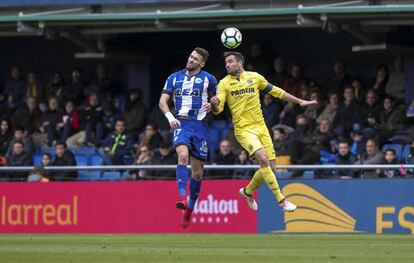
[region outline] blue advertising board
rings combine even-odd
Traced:
[[[279,180],[280,186],[287,198],[298,206],[297,210],[292,213],[283,213],[278,206],[275,198],[265,184],[260,188],[258,195],[259,208],[258,215],[258,233],[283,232],[295,233],[306,232],[327,232],[364,233],[403,233],[414,234],[414,179],[340,180],[316,180]]]

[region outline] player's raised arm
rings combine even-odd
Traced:
[[[312,101],[305,100],[298,98],[295,96],[287,92],[286,91],[281,99],[286,101],[289,102],[298,104],[303,107],[304,107],[311,105],[316,104],[319,102],[316,100],[310,100]]]
[[[159,101],[159,106],[161,110],[164,114],[167,119],[168,119],[169,123],[172,128],[175,128],[181,125],[180,121],[176,119],[172,113],[170,111],[168,104],[168,100],[170,99],[170,95],[167,93],[162,93],[161,97]]]

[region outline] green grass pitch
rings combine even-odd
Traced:
[[[377,263],[392,262],[414,262],[414,235],[378,235],[346,234],[342,235],[332,234],[296,234],[255,234],[241,235],[231,234],[227,235],[201,234],[163,234],[143,235],[127,234],[121,235],[97,234],[93,235],[23,234],[10,235],[3,233],[0,237],[0,262],[10,263],[15,262],[45,263],[50,262],[149,262],[209,262],[213,263],[226,262],[283,262],[287,263],[302,262],[373,262]]]

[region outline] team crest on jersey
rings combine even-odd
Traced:
[[[253,149],[253,145],[250,144],[249,147],[249,148],[252,152]]]
[[[207,143],[207,141],[203,141],[201,147],[200,146],[200,151],[206,153],[208,152]]]
[[[247,84],[252,84],[253,82],[253,80],[252,79],[248,79],[247,82]]]
[[[203,82],[203,80],[199,78],[196,78],[195,81],[196,84],[199,84]]]

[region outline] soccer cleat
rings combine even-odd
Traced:
[[[255,200],[252,196],[247,195],[245,192],[245,188],[241,188],[239,191],[239,194],[246,199],[246,200],[248,204],[249,208],[255,211],[259,210],[258,209],[258,206]]]
[[[194,210],[187,207],[184,212],[182,222],[182,228],[184,228],[184,229],[188,227],[190,223],[191,216],[193,211]]]
[[[181,210],[185,210],[187,206],[187,198],[185,196],[181,196],[179,200],[176,203],[176,208]]]
[[[290,202],[285,198],[280,202],[279,201],[279,206],[281,207],[284,212],[292,212],[296,210],[297,206],[294,204]]]

